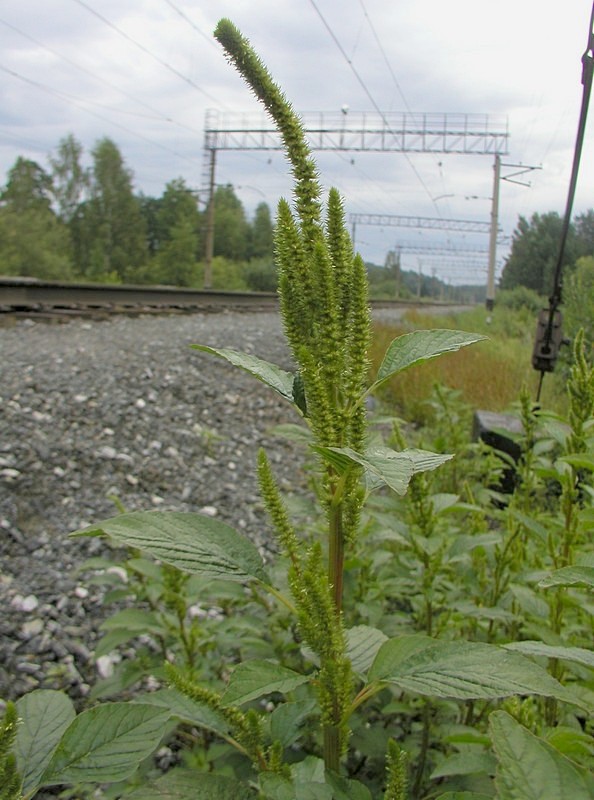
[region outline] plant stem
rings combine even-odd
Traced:
[[[419,797],[424,775],[429,744],[429,740],[431,717],[431,705],[429,701],[426,701],[423,710],[423,726],[420,752],[417,764],[417,769],[412,793],[413,797]]]
[[[324,726],[323,736],[324,734],[324,762],[326,769],[338,773],[340,769],[340,732],[337,726],[333,725]]]
[[[332,588],[333,597],[336,614],[340,615],[342,609],[344,570],[344,556],[345,552],[343,522],[343,510],[341,505],[331,508],[330,513],[329,540],[329,559],[328,570],[329,582]]]

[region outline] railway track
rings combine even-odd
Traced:
[[[84,283],[68,283],[17,277],[0,277],[0,315],[12,318],[32,318],[54,320],[62,320],[73,317],[105,318],[114,314],[138,315],[143,314],[204,313],[228,310],[252,312],[274,310],[278,308],[278,297],[273,293],[246,293],[211,290],[201,290],[164,286],[107,285]],[[372,301],[373,308],[414,308],[422,304],[409,301]],[[443,303],[424,303],[423,308],[433,305],[448,306]]]

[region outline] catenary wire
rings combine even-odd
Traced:
[[[388,130],[391,129],[385,117],[364,81],[357,70],[331,27],[325,18],[314,0],[309,1],[316,12],[330,36],[336,45],[344,59],[345,59],[360,85],[376,111],[382,119]],[[431,193],[422,177],[405,151],[403,154],[414,173],[439,215],[441,216],[440,211],[435,202]]]
[[[96,17],[126,40],[131,43],[166,69],[206,97],[211,101],[221,106],[220,100],[215,97],[167,62],[162,59],[101,14],[81,0],[72,0],[85,9]]]
[[[125,97],[152,112],[159,118],[165,121],[173,124],[194,134],[201,134],[203,132],[186,125],[164,114],[140,99],[134,96],[83,66],[77,63],[61,53],[48,46],[34,37],[18,28],[5,20],[0,19],[0,23],[7,27],[41,48],[99,82],[116,91]]]

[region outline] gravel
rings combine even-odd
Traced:
[[[113,607],[102,607],[102,590],[85,584],[77,569],[87,557],[104,553],[107,544],[100,539],[69,539],[67,533],[115,514],[113,495],[129,510],[164,509],[205,512],[239,527],[266,553],[266,525],[254,475],[257,449],[266,447],[281,481],[288,485],[296,480],[290,445],[271,431],[276,424],[296,420],[290,407],[268,388],[225,362],[188,348],[190,342],[241,349],[290,369],[291,364],[277,313],[242,314],[225,312],[214,315],[118,317],[103,321],[70,320],[67,324],[49,324],[27,320],[0,329],[0,697],[11,700],[34,688],[65,688],[73,699],[82,701],[98,672],[92,656],[99,622]]]

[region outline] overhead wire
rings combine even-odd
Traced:
[[[387,121],[384,113],[379,107],[375,99],[361,76],[346,52],[332,28],[327,21],[314,0],[309,0],[312,6],[343,57],[348,64],[355,77],[371,103],[373,107],[385,124],[387,129],[391,131],[390,126]],[[406,160],[435,208],[439,212],[432,195],[422,177],[406,152],[402,152]]]
[[[210,100],[218,105],[222,105],[219,100],[196,83],[190,78],[182,73],[170,64],[158,56],[97,11],[81,0],[72,0],[93,15],[127,41],[131,43],[166,69],[206,97]]]
[[[215,43],[214,38],[203,31],[180,9],[170,0],[164,0],[170,8],[174,11],[192,28],[212,46],[218,51],[219,47]]]
[[[150,111],[156,115],[155,119],[159,118],[169,123],[173,124],[194,134],[202,134],[202,132],[164,114],[157,109],[112,83],[101,76],[95,73],[45,44],[29,34],[3,19],[0,19],[0,24],[5,26],[14,31],[24,38],[78,70],[88,75],[95,80],[105,85],[121,94],[125,97]]]
[[[78,107],[85,112],[126,132],[154,146],[164,150],[195,165],[198,161],[182,154],[131,129],[99,114],[80,104],[85,101],[77,102],[72,96],[36,81],[20,74],[13,70],[0,64],[0,71],[4,72],[40,90],[57,97],[62,100]]]

